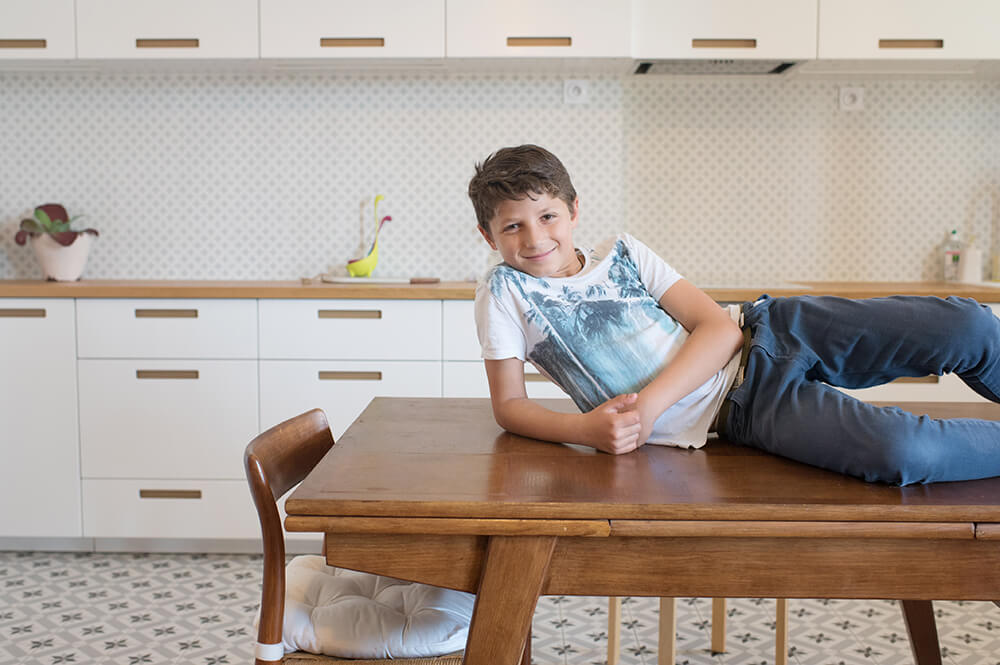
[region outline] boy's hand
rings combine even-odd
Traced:
[[[584,415],[585,437],[587,443],[597,449],[612,454],[620,454],[633,451],[640,445],[639,437],[642,426],[639,412],[635,409],[638,396],[635,392],[625,395],[619,395],[608,400]]]

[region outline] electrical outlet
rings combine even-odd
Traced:
[[[563,99],[565,104],[583,105],[588,103],[589,99],[589,81],[585,79],[568,79],[564,81]]]
[[[864,109],[864,87],[839,87],[839,108],[843,111],[859,111]]]

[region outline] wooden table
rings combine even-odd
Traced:
[[[473,665],[514,665],[519,661],[539,594],[688,597],[863,598],[1000,600],[1000,479],[897,488],[863,482],[720,441],[692,451],[651,445],[617,458],[580,446],[546,443],[506,433],[494,423],[488,399],[377,399],[373,402],[286,502],[288,531],[324,531],[326,558],[333,565],[478,593],[464,662]],[[970,416],[1000,419],[1000,405],[909,404],[904,408],[941,417]],[[548,406],[573,409],[568,403],[556,401]]]

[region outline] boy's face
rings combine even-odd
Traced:
[[[482,234],[491,247],[499,252],[506,263],[515,268],[536,277],[565,277],[578,273],[582,266],[574,248],[572,233],[578,222],[579,200],[574,201],[573,211],[569,209],[564,201],[542,192],[534,199],[526,197],[518,200],[504,200],[498,207],[494,216],[489,223],[489,234],[479,227]]]

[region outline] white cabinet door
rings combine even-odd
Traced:
[[[995,0],[953,0],[949,2],[938,0],[822,0],[819,13],[818,53],[820,58],[864,59],[919,58],[963,59],[1000,58],[1000,3]]]
[[[80,453],[83,478],[209,479],[238,479],[243,477],[242,452],[258,431],[257,361],[251,360],[81,360],[79,364],[80,408]]]
[[[445,41],[445,0],[366,0],[362,3],[355,0],[260,0],[261,35],[261,58],[365,58],[398,57],[439,58],[444,57]]]
[[[447,57],[629,57],[631,36],[630,3],[622,0],[447,0]]]
[[[261,360],[260,366],[261,395],[260,399],[261,429],[267,429],[286,419],[313,408],[322,408],[326,414],[334,437],[338,439],[374,397],[441,397],[441,363],[424,361],[276,361]]]
[[[74,302],[67,299],[2,299],[0,305],[0,460],[0,536],[49,537],[75,537],[81,535],[79,454],[77,428],[76,362],[74,344]]]
[[[751,59],[815,59],[816,53],[817,0],[635,0],[633,8],[633,56],[641,59],[698,58]]]
[[[259,57],[258,36],[258,0],[76,0],[78,53],[79,58],[255,58]]]
[[[0,4],[0,59],[41,58],[54,58],[67,59],[76,57],[74,0],[3,0]]]
[[[490,398],[489,387],[483,362],[479,361],[444,361],[443,366],[443,396],[451,398]],[[561,388],[540,374],[532,367],[526,364],[524,369],[525,379],[525,389],[528,397],[532,399],[557,398],[568,398]]]
[[[443,301],[442,321],[443,356],[444,360],[479,360],[481,356],[481,347],[478,339],[474,313],[474,302],[466,300]]]

